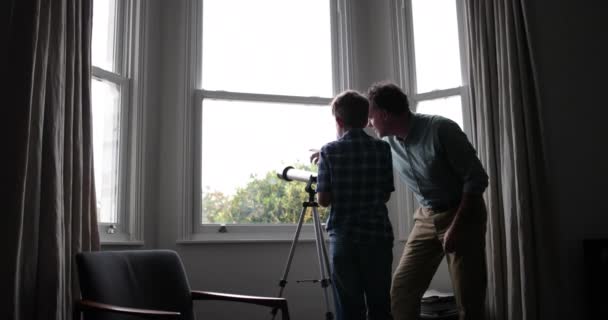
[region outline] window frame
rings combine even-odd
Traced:
[[[186,59],[191,67],[185,76],[185,82],[190,93],[186,94],[186,109],[181,117],[182,133],[184,144],[181,182],[183,207],[179,210],[181,214],[178,229],[178,243],[205,242],[281,242],[293,239],[296,224],[201,224],[201,209],[202,190],[201,186],[202,156],[202,103],[204,99],[211,99],[256,102],[270,102],[291,103],[303,105],[329,105],[333,97],[315,97],[205,90],[202,86],[202,34],[203,0],[188,1],[187,8],[188,14],[187,29],[189,42],[186,49]],[[352,86],[352,66],[351,15],[352,9],[349,0],[330,0],[330,20],[332,72],[333,77],[332,82],[334,94]],[[314,241],[314,230],[312,224],[305,224],[302,228],[299,240]],[[302,210],[300,207],[293,210]]]
[[[115,24],[116,32],[113,72],[92,65],[91,80],[95,79],[112,83],[120,88],[120,121],[118,166],[117,173],[118,178],[117,203],[117,219],[116,223],[98,222],[98,229],[102,245],[143,245],[144,241],[143,232],[143,203],[144,169],[143,155],[145,151],[143,142],[144,122],[142,108],[145,96],[144,73],[146,35],[144,22],[147,15],[147,8],[146,1],[138,0],[117,1]]]
[[[393,54],[397,71],[398,84],[407,92],[412,111],[416,111],[419,102],[432,100],[460,96],[463,118],[463,131],[468,134],[472,133],[468,77],[468,58],[466,48],[464,8],[463,0],[455,0],[457,19],[460,55],[461,75],[462,79],[461,86],[421,93],[417,92],[417,85],[414,41],[412,0],[391,0],[392,11],[391,24],[394,30],[393,39],[396,44]],[[396,175],[395,192],[398,196],[396,205],[398,212],[397,217],[398,233],[396,238],[400,241],[406,241],[413,224],[413,212],[419,207],[414,195]]]

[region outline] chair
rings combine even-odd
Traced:
[[[126,251],[103,251],[78,253],[76,259],[82,298],[74,303],[74,319],[79,319],[83,314],[85,319],[105,320],[132,319],[168,319],[193,320],[193,300],[217,300],[241,302],[266,306],[281,311],[282,319],[289,319],[287,301],[283,298],[250,296],[191,290],[180,258],[174,250],[128,250]]]

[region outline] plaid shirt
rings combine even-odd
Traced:
[[[320,152],[318,165],[317,186],[317,192],[331,192],[331,204],[330,213],[327,224],[327,232],[336,239],[362,243],[367,242],[393,241],[393,233],[385,201],[386,195],[394,190],[391,148],[388,143],[371,137],[365,133],[363,129],[352,129],[347,132],[339,139],[323,146]]]

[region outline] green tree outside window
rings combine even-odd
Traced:
[[[248,224],[296,224],[303,207],[303,202],[308,201],[308,194],[305,190],[305,183],[297,182],[288,182],[281,180],[276,176],[276,172],[268,172],[262,178],[252,175],[246,185],[237,189],[234,195],[228,196],[221,192],[208,189],[203,194],[202,202],[203,216],[203,223]],[[326,221],[329,213],[328,209],[319,206],[318,210],[321,221]],[[295,164],[296,168],[309,171],[314,171],[311,165]],[[304,222],[312,223],[312,210],[308,210]]]

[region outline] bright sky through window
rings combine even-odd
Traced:
[[[462,130],[464,129],[462,112],[462,104],[460,96],[451,96],[451,97],[435,99],[431,100],[427,100],[419,102],[417,106],[417,112],[421,113],[428,114],[440,115],[450,119],[458,123]]]
[[[331,40],[329,0],[304,1],[266,0],[261,1],[241,0],[205,0],[203,8],[203,47],[202,82],[204,90],[219,90],[241,92],[286,95],[332,97],[332,87]]]
[[[114,71],[114,61],[115,39],[116,0],[108,0],[98,1],[93,1],[94,5],[93,11],[94,13],[93,22],[92,39],[92,65],[108,71]]]
[[[418,93],[457,87],[462,85],[457,16],[455,0],[412,0],[414,42],[416,66],[417,89]]]
[[[267,0],[260,1],[240,0],[204,0],[203,6],[202,87],[206,90],[312,97],[311,96],[331,98],[333,93],[330,15],[330,3],[326,0],[303,1]],[[318,148],[335,138],[335,127],[329,107],[299,104],[218,100],[204,99],[202,107],[202,169],[201,176],[203,190],[217,190],[231,196],[237,187],[245,187],[252,174],[262,178],[266,173],[297,162],[308,163],[309,149]]]
[[[116,223],[118,219],[117,209],[118,205],[119,173],[121,100],[120,101],[121,86],[108,80],[96,74],[94,69],[91,81],[91,91],[94,163],[96,192],[98,216],[98,221],[102,223]],[[117,27],[117,5],[116,0],[104,0],[102,1],[94,1],[91,57],[93,66],[113,73],[117,75],[118,71],[114,69],[117,65],[115,52],[119,46],[116,33]]]
[[[231,195],[236,187],[245,185],[251,174],[262,178],[266,173],[297,163],[309,163],[310,148],[319,148],[324,144],[335,139],[335,125],[329,107],[291,104],[239,102],[211,100],[203,100],[203,133],[202,178],[203,192],[206,187]]]

